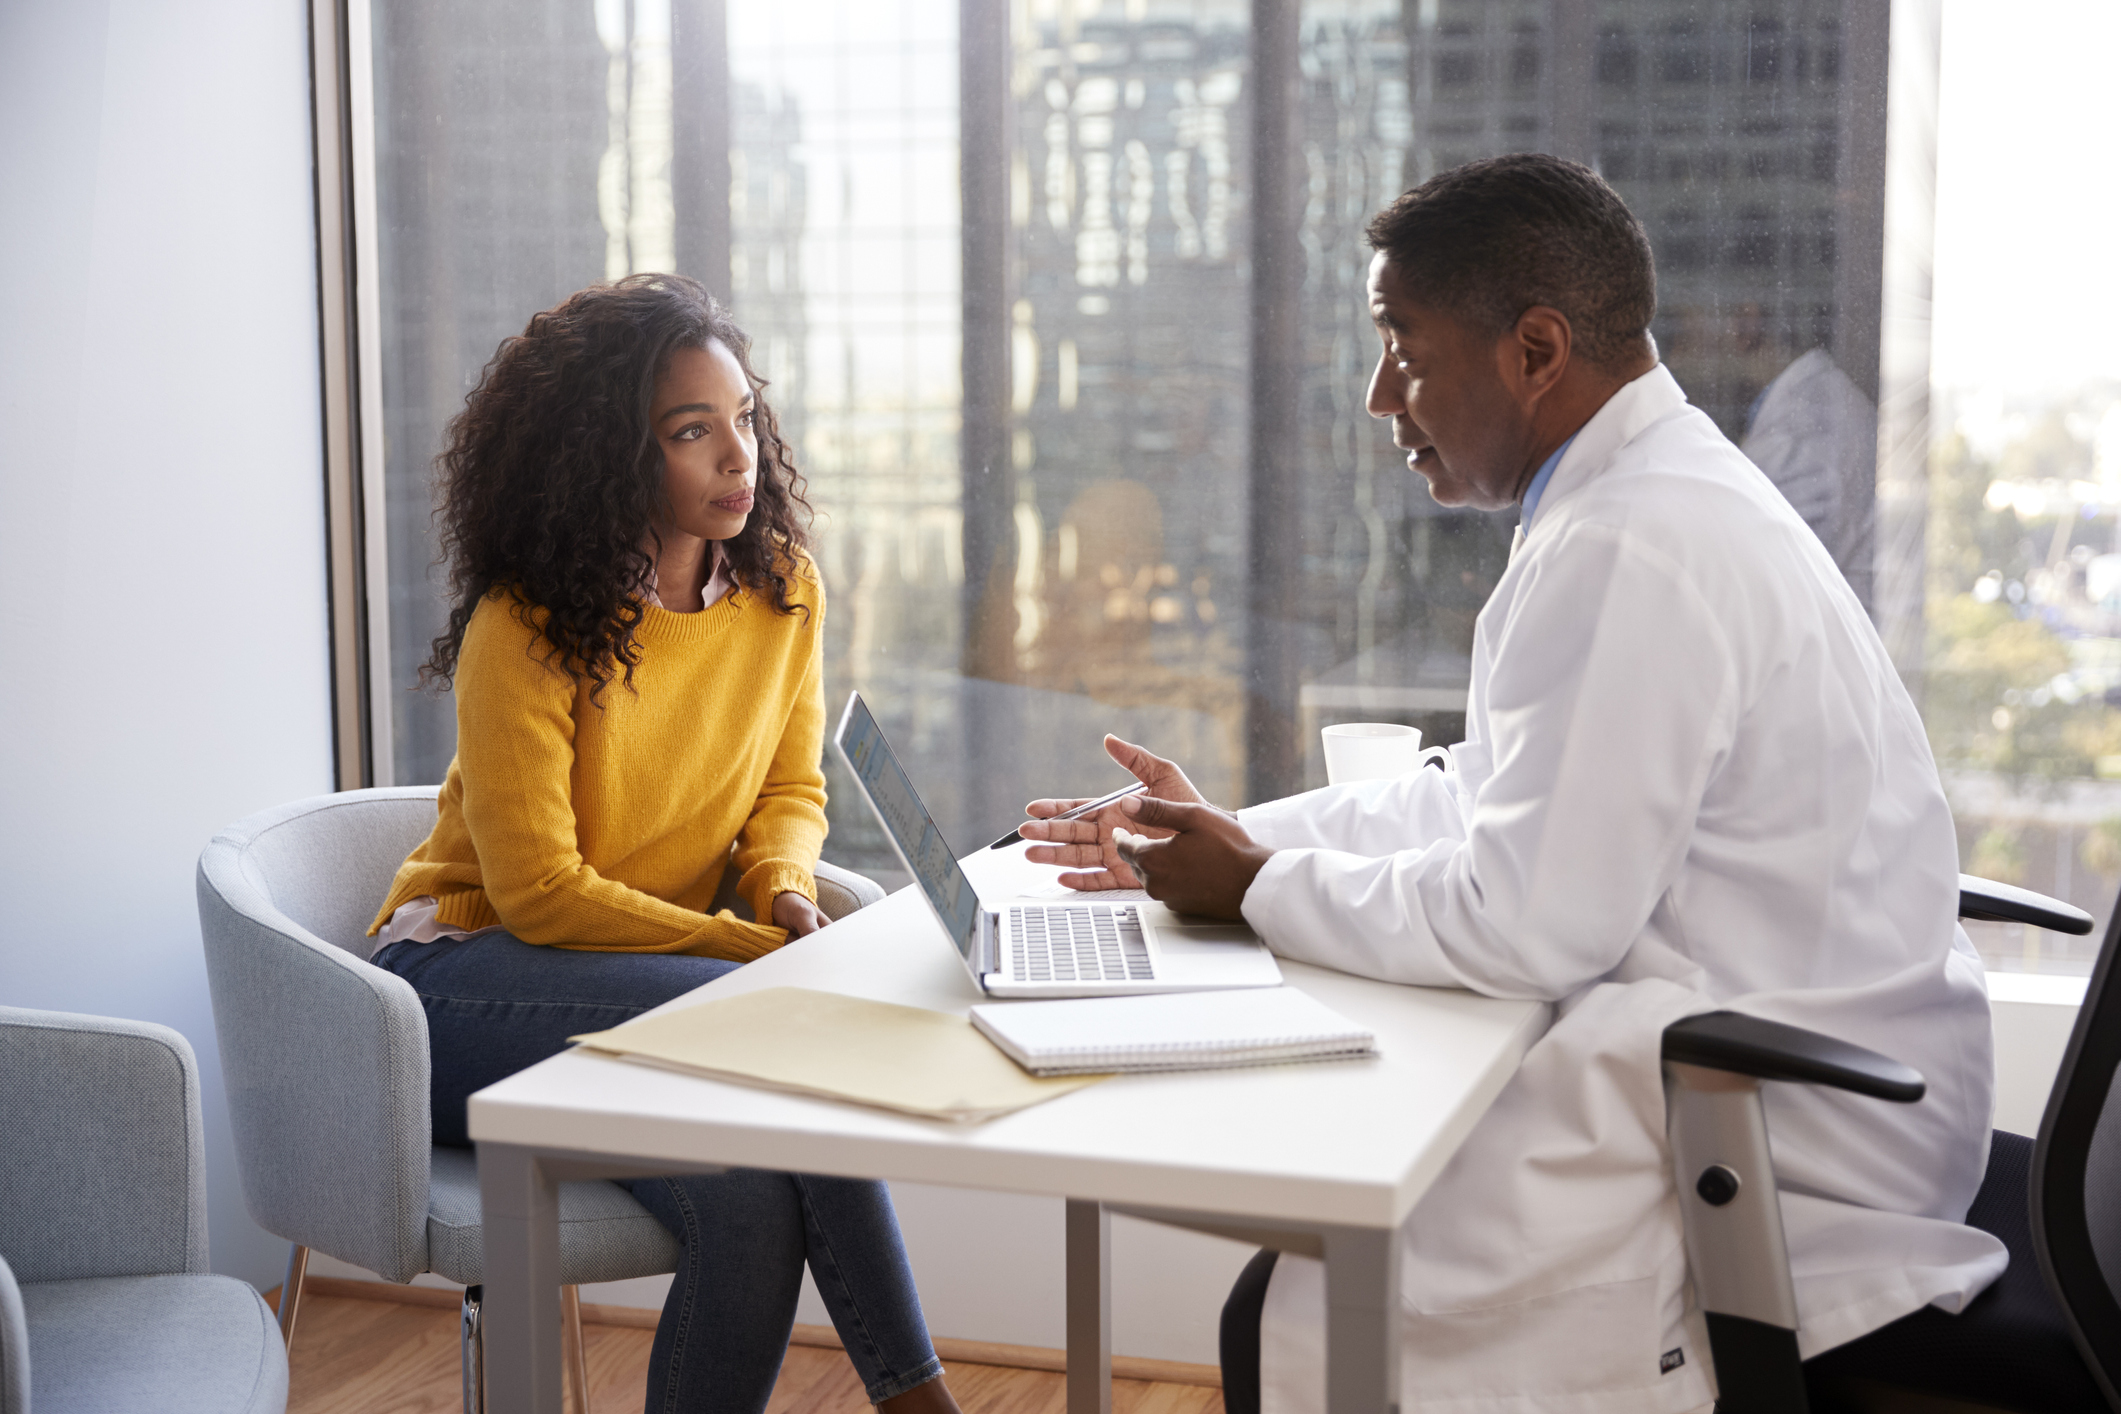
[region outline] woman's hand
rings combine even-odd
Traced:
[[[1019,828],[1023,839],[1035,842],[1025,857],[1032,862],[1058,865],[1081,871],[1060,875],[1060,883],[1070,888],[1089,891],[1140,887],[1136,874],[1120,856],[1113,839],[1115,825],[1158,839],[1170,834],[1121,810],[1124,800],[1081,820],[1048,822],[1049,818],[1085,803],[1081,800],[1041,799],[1025,807],[1032,820]],[[1148,793],[1164,801],[1205,804],[1204,799],[1177,765],[1109,734],[1103,741],[1108,754],[1148,787]]]
[[[831,921],[812,900],[798,892],[786,891],[776,895],[771,910],[773,924],[787,931],[791,939],[809,934],[826,926]]]

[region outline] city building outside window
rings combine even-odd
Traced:
[[[2014,356],[2005,289],[2036,251],[1981,244],[2007,228],[1978,189],[2002,181],[2028,202],[2063,201],[2090,140],[1975,93],[1999,72],[2033,96],[2057,44],[2092,55],[2121,28],[2095,5],[1996,14],[1961,0],[1057,0],[578,0],[526,10],[503,0],[372,0],[388,584],[369,587],[390,644],[378,779],[439,781],[454,747],[451,703],[416,680],[444,614],[429,522],[431,465],[443,428],[501,339],[578,286],[640,270],[679,270],[729,299],[809,482],[829,591],[827,695],[864,690],[960,853],[1008,829],[1029,796],[1099,792],[1119,782],[1098,743],[1108,729],[1183,761],[1210,797],[1234,805],[1323,783],[1317,729],[1338,720],[1404,720],[1449,743],[1461,730],[1474,618],[1502,570],[1515,516],[1440,509],[1361,405],[1375,345],[1363,305],[1365,219],[1403,189],[1464,160],[1544,149],[1596,166],[1646,222],[1659,265],[1658,348],[1685,389],[1785,492],[1872,612],[1922,712],[1961,827],[1962,867],[2110,912],[2121,862],[2121,362],[2049,317],[2043,358]],[[854,790],[836,781],[828,856],[888,879],[896,868]],[[2085,971],[2091,947],[1991,925],[1977,939],[1994,967]],[[2052,188],[1998,173],[2039,145]],[[2096,284],[2097,251],[2078,237],[2075,277]]]

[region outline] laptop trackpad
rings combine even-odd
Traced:
[[[1171,921],[1159,922],[1155,928],[1159,980],[1185,985],[1220,987],[1274,986],[1282,979],[1277,963],[1253,930],[1241,923],[1226,923],[1189,919],[1182,924]]]
[[[1159,951],[1169,959],[1228,956],[1236,944],[1249,949],[1257,946],[1258,938],[1252,929],[1241,923],[1203,923],[1181,925],[1165,924],[1157,926],[1156,935]]]

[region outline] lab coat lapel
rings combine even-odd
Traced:
[[[1662,363],[1621,388],[1584,424],[1556,467],[1540,503],[1541,511],[1549,513],[1612,463],[1623,450],[1654,425],[1689,407],[1684,392]]]

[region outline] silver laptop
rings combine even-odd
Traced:
[[[1072,997],[1277,986],[1282,979],[1273,956],[1250,927],[1182,916],[1153,901],[1099,902],[1096,894],[1082,894],[1078,900],[1019,898],[994,902],[982,899],[937,828],[865,703],[856,692],[849,699],[833,741],[923,895],[982,992],[995,997]]]

